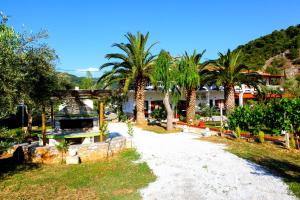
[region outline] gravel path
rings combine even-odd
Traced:
[[[203,199],[220,200],[224,199],[237,200],[267,200],[280,199],[284,200],[293,199],[297,199],[293,196],[289,195],[288,186],[279,178],[269,173],[259,166],[238,157],[228,152],[224,151],[225,146],[197,140],[197,136],[192,134],[183,133],[175,134],[157,134],[135,128],[134,142],[138,151],[142,156],[142,160],[146,161],[158,179],[140,191],[144,199],[155,200],[167,199],[174,200],[186,200]],[[110,130],[126,135],[126,124],[111,124]]]

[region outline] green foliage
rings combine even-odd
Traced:
[[[105,122],[101,125],[103,126],[100,126],[100,130],[103,134],[104,136],[108,136],[108,131],[109,133],[108,128],[108,122],[104,121]]]
[[[121,122],[126,122],[128,119],[127,115],[123,112],[118,112],[118,120]]]
[[[266,104],[258,104],[250,106],[245,104],[243,107],[238,107],[230,114],[229,119],[229,126],[233,131],[236,127],[240,127],[242,130],[251,131],[258,131],[263,128],[267,128],[271,130],[275,133],[276,131],[278,134],[278,130],[292,131],[292,127],[300,127],[300,98],[288,99],[282,98],[284,99],[278,99],[270,101]]]
[[[200,84],[200,78],[201,70],[203,70],[203,65],[200,64],[201,59],[205,52],[205,50],[198,54],[195,50],[190,56],[186,51],[184,55],[183,55],[178,63],[178,78],[177,76],[178,83],[181,87],[187,89],[185,90],[190,90],[198,88]]]
[[[238,126],[237,128],[236,126],[235,133],[238,139],[239,138],[241,137],[241,130]]]
[[[283,70],[283,69],[276,67],[268,66],[270,67],[267,67],[265,71],[270,74],[279,75],[277,74],[282,74]]]
[[[81,80],[80,88],[83,89],[90,89],[88,90],[96,89],[96,85],[94,80],[92,76],[92,73],[89,71],[86,72],[86,77]]]
[[[179,121],[184,122],[186,121],[186,117],[185,117],[182,115],[179,116]]]
[[[200,107],[201,108],[200,112],[202,116],[206,117],[210,117],[214,115],[219,115],[219,113],[216,108],[215,106],[211,107],[206,105],[207,104],[201,104]]]
[[[143,80],[149,77],[153,66],[153,61],[156,56],[151,54],[151,49],[156,43],[153,44],[147,47],[147,43],[149,34],[144,35],[138,32],[136,36],[131,33],[128,33],[124,36],[128,39],[128,43],[113,44],[113,47],[117,47],[123,53],[112,53],[105,56],[108,60],[113,59],[114,61],[103,64],[100,68],[100,71],[108,67],[112,67],[112,69],[104,72],[102,76],[99,78],[98,82],[102,83],[104,88],[111,85],[116,84],[123,88],[123,92],[126,94],[130,85],[138,80]]]
[[[0,154],[4,152],[10,147],[14,144],[16,143],[20,143],[24,142],[25,138],[27,135],[26,133],[19,128],[15,129],[12,129],[0,128]]]
[[[268,59],[277,55],[284,52],[289,49],[300,49],[300,25],[296,26],[290,26],[287,30],[274,31],[270,34],[259,38],[252,41],[244,45],[239,46],[235,51],[236,52],[241,50],[243,52],[241,56],[241,60],[245,65],[249,66],[253,69],[257,70],[262,68]]]
[[[46,45],[39,42],[41,39],[45,39],[48,33],[43,31],[36,34],[18,33],[12,28],[8,27],[6,23],[8,17],[2,16],[2,20],[0,24],[0,106],[0,119],[14,112],[15,106],[22,101],[24,101],[30,113],[34,109],[39,109],[44,106],[49,104],[50,98],[54,90],[61,89],[62,84],[66,84],[66,82],[55,70],[55,66],[57,58],[55,51]]]
[[[172,67],[173,61],[171,55],[167,52],[163,50],[162,49],[156,60],[150,76],[152,82],[154,86],[162,86],[161,88],[164,92],[168,92],[174,85],[176,80],[176,76],[178,76],[177,72],[176,74],[176,69],[174,65]]]
[[[61,162],[62,164],[64,159],[63,155],[68,151],[68,146],[66,140],[63,140],[55,146],[57,150],[61,153]]]
[[[166,119],[167,115],[166,110],[163,108],[157,108],[159,109],[155,109],[152,113],[151,111],[151,117],[155,119],[160,120]]]
[[[126,121],[127,126],[127,130],[128,128],[127,133],[128,135],[133,136],[134,130],[133,129],[133,125],[131,121],[129,120]]]
[[[258,134],[258,139],[259,143],[264,143],[265,142],[264,138],[264,134],[265,135],[263,131],[259,131]]]
[[[283,67],[287,64],[287,60],[285,58],[281,57],[277,57],[273,59],[271,63],[271,66],[276,68]]]
[[[292,60],[299,58],[299,49],[293,48],[291,48],[289,54],[288,53],[288,58]]]
[[[201,119],[201,115],[200,114],[196,114],[195,117],[196,120],[200,120]]]
[[[296,59],[293,61],[294,66],[295,65],[300,65],[300,58]]]

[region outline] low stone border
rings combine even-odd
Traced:
[[[82,144],[78,145],[70,145],[67,153],[63,155],[64,160],[71,151],[77,153],[75,154],[79,157],[79,161],[83,163],[88,162],[96,161],[105,159],[119,152],[128,148],[133,148],[134,146],[131,137],[125,138],[127,137],[120,136],[113,139],[109,141],[100,143]],[[22,150],[18,154],[22,157],[23,161],[33,163],[39,163],[48,164],[61,163],[62,159],[62,155],[55,147],[51,146],[38,146],[38,143],[33,143],[31,144],[26,143],[22,144],[19,144],[10,149],[8,153],[12,156],[17,149]]]

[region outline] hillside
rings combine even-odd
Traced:
[[[80,86],[78,87],[82,88],[84,83],[83,84],[84,80],[85,79],[88,77],[82,77],[76,76],[72,74],[67,73],[63,72],[65,73],[60,73],[62,74],[67,77],[68,77],[69,80],[72,88],[76,87],[74,86]],[[96,78],[92,78],[93,82],[93,84],[97,84],[96,83],[98,79]]]
[[[272,67],[277,67],[278,63],[285,64],[287,63],[291,65],[295,64],[296,65],[300,64],[299,56],[300,42],[300,24],[295,26],[290,26],[289,28],[280,30],[278,31],[274,31],[270,34],[259,38],[252,41],[244,45],[239,46],[235,51],[242,50],[242,59],[245,64],[256,70],[262,69],[266,64],[270,65],[271,63]],[[272,60],[269,59],[273,57],[278,58],[276,62],[272,64]],[[279,58],[280,54],[283,59]]]

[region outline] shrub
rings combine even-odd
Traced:
[[[126,122],[128,130],[127,131],[128,135],[133,136],[134,130],[133,129],[133,125],[131,121],[129,120]]]
[[[157,109],[156,109],[151,113],[151,117],[158,120],[162,120],[167,118],[167,114],[165,109],[161,108]]]
[[[202,115],[196,114],[195,117],[196,120],[200,120],[201,116]]]
[[[263,131],[259,131],[258,133],[258,137],[259,143],[264,143],[265,142],[264,138],[264,134],[265,135]]]
[[[185,118],[186,119],[184,116],[180,115],[179,120],[180,121],[185,122]]]
[[[235,131],[237,138],[240,138],[241,136],[241,129],[238,127],[236,127]]]
[[[127,121],[127,115],[123,112],[119,112],[118,115],[118,119],[120,122],[124,122]]]
[[[62,141],[58,144],[55,146],[57,150],[61,153],[61,163],[63,163],[64,158],[64,154],[66,153],[68,149],[67,142],[64,140]]]

